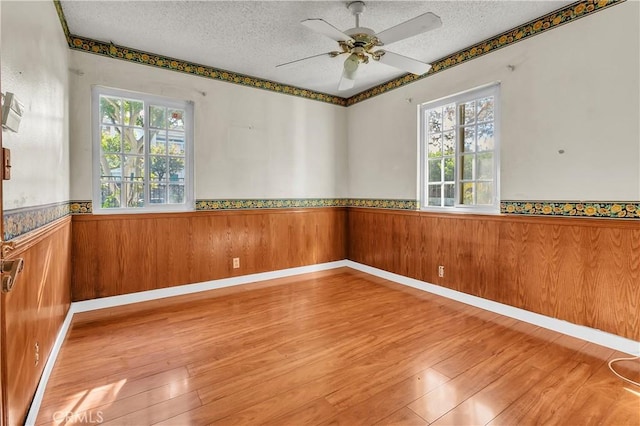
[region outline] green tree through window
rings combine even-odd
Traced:
[[[498,86],[495,85],[421,105],[421,130],[420,135],[423,157],[421,176],[421,204],[423,208],[458,209],[469,209],[483,211],[497,211],[498,205],[498,136],[497,132]]]
[[[190,109],[186,103],[176,106],[175,102],[164,103],[155,98],[146,100],[142,95],[138,98],[109,93],[96,93],[99,100],[97,111],[99,127],[99,198],[96,205],[103,209],[134,209],[165,205],[186,205],[190,200],[190,174],[188,169],[190,150],[189,131]]]

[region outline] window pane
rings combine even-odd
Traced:
[[[476,184],[477,198],[477,204],[482,204],[486,205],[489,204],[493,204],[493,184],[489,182],[480,182]]]
[[[441,206],[441,185],[437,184],[439,185],[429,185],[428,188],[428,205],[431,206]]]
[[[121,107],[122,103],[121,99],[109,97],[101,96],[100,99],[100,112],[101,122],[108,124],[122,124],[121,116],[122,114]]]
[[[166,129],[167,125],[166,124],[166,108],[159,106],[150,106],[150,126],[157,128]]]
[[[461,200],[461,204],[469,205],[470,204],[474,204],[473,199],[473,195],[474,185],[476,184],[469,182],[461,184],[462,193]]]
[[[453,206],[455,202],[455,186],[452,184],[445,184],[444,187],[444,205],[447,206]]]
[[[450,104],[443,107],[443,122],[444,126],[443,129],[446,130],[454,128],[456,124],[456,108],[455,104]]]
[[[141,129],[127,128],[123,128],[123,151],[126,153],[142,155],[144,154],[144,131]]]
[[[149,171],[151,180],[160,181],[166,180],[168,178],[167,167],[167,156],[151,156],[150,159]]]
[[[184,157],[169,157],[169,180],[173,182],[184,182],[185,172],[185,164]]]
[[[101,154],[101,159],[100,163],[101,171],[101,177],[110,177],[119,179],[122,174],[120,166],[121,166],[121,156],[116,154]]]
[[[462,120],[462,124],[470,124],[474,122],[475,120],[475,101],[471,101],[464,104],[461,110],[463,115]]]
[[[166,190],[167,185],[162,183],[150,183],[150,204],[166,204]]]
[[[471,127],[465,127],[464,130],[464,135],[463,152],[471,152],[475,151],[475,130],[474,126],[469,126]]]
[[[150,130],[150,136],[149,153],[157,155],[165,155],[167,152],[167,138],[166,131],[162,130]]]
[[[472,180],[473,178],[473,171],[474,155],[464,155],[462,158],[462,163],[461,178],[464,180]]]
[[[112,182],[102,182],[101,185],[101,208],[119,208],[120,206],[121,184]]]
[[[124,124],[132,126],[142,127],[144,122],[144,110],[142,101],[130,100],[123,100],[124,117]]]
[[[477,140],[478,138],[477,147],[478,151],[485,151],[494,149],[494,127],[493,123],[487,123],[485,124],[478,125],[477,129]]]
[[[438,133],[429,136],[428,150],[428,157],[438,157],[442,156],[442,134]]]
[[[487,121],[492,121],[494,116],[494,106],[493,97],[486,97],[488,98],[478,99],[478,111],[477,116],[478,122]]]
[[[450,182],[451,182],[455,180],[455,160],[452,156],[451,158],[445,158],[444,161],[444,180]]]
[[[493,179],[493,153],[482,153],[477,156],[477,180],[484,179]]]
[[[428,163],[429,176],[428,181],[431,182],[438,182],[442,181],[442,159],[437,159],[435,160],[429,160]]]
[[[166,141],[167,143],[166,131],[162,130],[152,130],[149,132],[150,136],[149,153],[157,155],[165,155],[167,152],[167,146]]]
[[[491,206],[491,211],[498,211],[499,195],[495,194],[496,180],[496,171],[499,166],[498,135],[497,120],[498,84],[461,95],[454,95],[445,100],[422,105],[423,125],[419,130],[424,158],[421,164],[422,183],[421,188],[422,196],[421,205],[427,210],[429,205],[469,211],[468,206],[483,205],[478,211],[489,211],[485,206]]]
[[[453,131],[448,131],[443,134],[443,154],[446,155],[453,155],[455,152],[455,132]]]
[[[169,129],[180,130],[184,130],[184,110],[176,109],[169,109],[168,117],[168,121]]]
[[[442,118],[442,108],[435,108],[437,109],[432,109],[428,111],[428,118],[429,132],[441,132],[443,127]]]
[[[169,154],[174,155],[185,155],[185,136],[184,132],[173,131],[169,131],[168,133],[169,141],[168,139],[169,145]]]
[[[144,156],[131,156],[125,155],[122,160],[123,162],[123,180],[127,181],[142,181],[144,178]]]
[[[184,186],[182,185],[170,185],[169,188],[168,192],[169,198],[169,203],[174,204],[180,204],[185,202],[184,190]]]
[[[144,207],[144,184],[140,182],[134,183],[124,183],[125,193],[125,207]]]
[[[121,152],[121,128],[114,126],[102,126],[101,139],[101,148],[102,152]]]

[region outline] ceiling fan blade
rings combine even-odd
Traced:
[[[338,87],[338,90],[341,91],[347,90],[353,88],[355,83],[355,75],[353,74],[349,75],[345,69],[342,74]]]
[[[442,22],[439,16],[429,12],[411,19],[381,32],[376,35],[379,41],[386,45],[438,28],[442,26]]]
[[[378,62],[418,75],[422,75],[429,71],[432,65],[421,62],[417,60],[394,53],[386,51],[383,52],[385,53],[381,55]]]
[[[322,56],[338,56],[333,54],[339,52],[325,52],[327,53],[323,53],[303,58],[284,63],[276,65],[276,68],[288,66],[299,62],[311,59]]]
[[[352,38],[333,26],[322,19],[315,18],[301,21],[301,24],[316,32],[326,36],[336,41],[343,41],[352,40]]]

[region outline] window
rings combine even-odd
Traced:
[[[495,213],[499,212],[499,112],[498,104],[499,87],[497,84],[420,105],[421,186],[421,208],[427,210],[445,210]]]
[[[191,102],[178,101],[147,95],[94,86],[93,94],[94,170],[93,210],[101,213],[112,212],[139,212],[193,209],[192,164],[193,106]]]

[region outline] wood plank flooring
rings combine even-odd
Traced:
[[[50,378],[36,424],[181,425],[306,425],[346,425],[587,424],[640,425],[640,390],[621,381],[608,371],[606,360],[625,354],[342,267],[334,270],[80,314],[76,315]],[[617,369],[638,381],[640,374],[638,362],[620,363]]]

